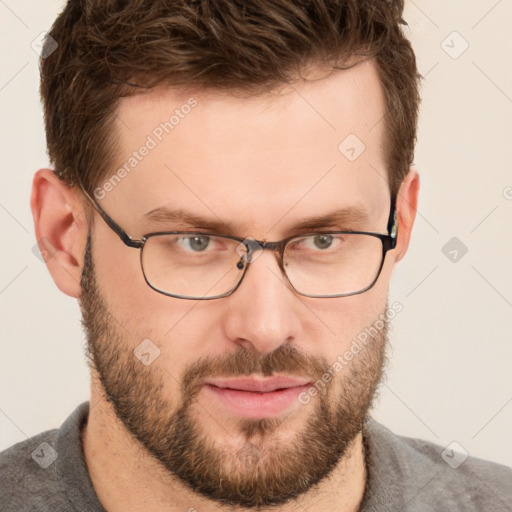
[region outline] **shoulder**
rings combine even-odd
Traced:
[[[84,402],[75,408],[58,429],[47,430],[14,445],[0,453],[0,492],[2,512],[22,512],[85,511],[90,512],[103,509],[96,495],[89,477],[82,449],[81,436],[82,428],[88,417],[89,402]]]
[[[54,501],[53,499],[64,492],[55,461],[59,457],[55,448],[56,444],[57,428],[43,432],[10,447],[0,453],[0,495],[2,499],[2,510],[8,511],[31,510],[38,510],[42,511],[51,510],[48,506]]]
[[[472,511],[491,510],[496,511],[512,511],[512,468],[471,456],[459,443],[451,443],[447,446],[420,439],[394,434],[391,430],[370,418],[365,425],[372,464],[374,481],[375,486],[389,485],[397,496],[401,496],[405,510],[431,510]]]

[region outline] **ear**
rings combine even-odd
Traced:
[[[404,179],[399,190],[396,203],[398,223],[398,233],[396,257],[395,262],[400,261],[406,254],[409,244],[413,226],[416,216],[420,182],[419,175],[415,168],[411,166],[408,173]]]
[[[69,187],[66,183],[59,179],[51,169],[40,169],[34,176],[30,203],[38,245],[51,275],[58,288],[64,293],[72,297],[78,298],[81,292],[80,281],[83,263],[83,255],[87,239],[88,227],[83,204],[76,190]]]

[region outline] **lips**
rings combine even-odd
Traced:
[[[212,379],[205,381],[205,384],[221,388],[225,388],[240,391],[267,393],[274,391],[297,387],[304,386],[310,383],[311,381],[304,379],[299,379],[281,376],[282,377],[260,378],[249,377],[234,379]]]
[[[204,382],[203,391],[208,400],[215,402],[214,411],[220,406],[222,410],[238,417],[244,417],[250,419],[259,419],[269,417],[275,417],[285,414],[290,414],[294,410],[298,410],[301,404],[298,399],[299,395],[307,390],[311,384],[311,380],[279,376],[268,378],[247,377],[232,379],[211,379]]]

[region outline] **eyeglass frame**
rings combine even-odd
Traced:
[[[139,239],[134,239],[109,215],[103,209],[89,194],[79,181],[81,190],[106,223],[127,247],[140,249],[140,260],[141,268],[145,281],[150,288],[163,295],[188,300],[209,300],[222,298],[232,295],[239,287],[252,261],[252,256],[256,250],[273,250],[277,255],[277,261],[280,269],[289,284],[295,292],[302,296],[313,298],[336,298],[356,295],[366,292],[374,286],[381,273],[387,252],[394,249],[397,243],[398,229],[398,224],[396,208],[396,195],[391,195],[390,211],[387,226],[388,234],[360,231],[321,231],[290,236],[279,241],[271,242],[262,241],[251,238],[242,238],[230,235],[198,232],[176,231],[160,231],[147,233]],[[147,278],[142,259],[144,246],[148,239],[155,236],[172,235],[177,234],[203,236],[217,236],[237,241],[246,247],[248,253],[242,258],[246,262],[243,272],[234,288],[223,294],[210,297],[192,297],[175,294],[161,290],[152,285]],[[343,294],[317,295],[305,294],[296,289],[290,280],[284,267],[284,252],[287,244],[294,239],[309,236],[330,234],[356,234],[373,236],[381,240],[382,246],[382,254],[381,263],[374,279],[368,286],[361,290]]]

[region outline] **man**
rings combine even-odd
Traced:
[[[69,1],[48,34],[59,46],[41,62],[41,83],[49,153],[56,170],[42,169],[35,174],[31,204],[37,236],[53,279],[61,291],[79,300],[88,343],[87,354],[91,372],[91,400],[80,405],[61,427],[12,446],[0,455],[2,510],[213,511],[220,510],[341,511],[512,510],[512,469],[471,457],[455,469],[442,460],[440,446],[395,435],[368,415],[386,360],[388,323],[395,307],[386,301],[393,266],[406,255],[415,217],[420,179],[412,164],[416,131],[419,77],[412,48],[401,32],[402,2],[339,1],[267,2]]]

